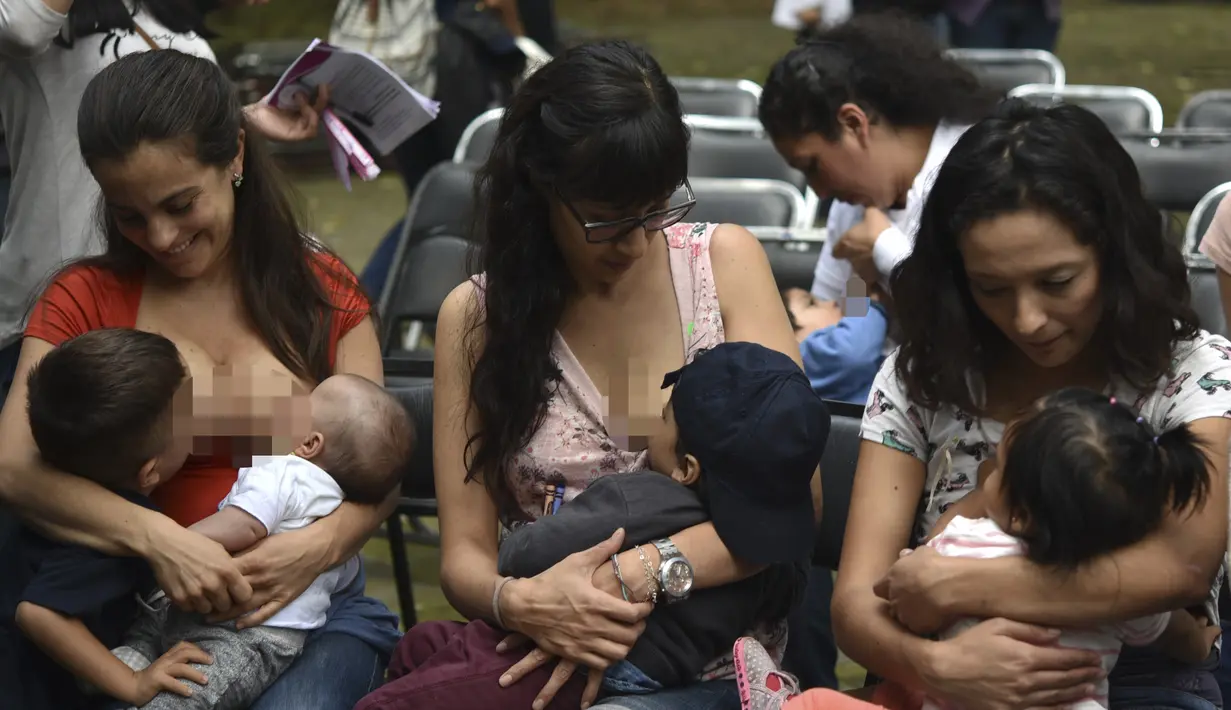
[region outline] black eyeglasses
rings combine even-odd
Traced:
[[[685,199],[682,203],[671,205],[664,209],[650,212],[640,217],[632,217],[609,221],[587,222],[570,202],[556,189],[556,195],[583,228],[587,242],[597,244],[617,241],[639,227],[644,227],[646,231],[659,231],[679,223],[691,210],[696,204],[696,199],[689,183],[686,179],[683,184],[685,192]]]

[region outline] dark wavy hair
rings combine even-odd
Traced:
[[[316,383],[331,375],[329,342],[334,309],[328,290],[337,285],[363,293],[355,275],[343,265],[335,268],[325,262],[343,264],[329,249],[301,232],[289,196],[291,192],[260,136],[245,127],[240,100],[231,81],[215,63],[170,49],[126,55],[104,69],[87,84],[78,112],[78,135],[82,158],[91,168],[101,162],[123,160],[143,142],[181,141],[201,164],[225,170],[238,153],[241,129],[244,136],[243,184],[235,190],[234,224],[230,251],[243,308],[268,349],[296,376]],[[106,238],[106,252],[100,256],[70,263],[65,270],[84,265],[101,267],[121,275],[136,276],[152,263],[147,254],[123,236],[113,216],[100,198],[99,217]]]
[[[1168,510],[1179,512],[1202,505],[1210,489],[1209,464],[1200,440],[1185,424],[1158,434],[1134,410],[1090,389],[1065,388],[1041,400],[1033,411],[1011,426],[1002,473],[1003,493],[1010,514],[1021,521],[1021,528],[1013,532],[1025,543],[1027,557],[1037,563],[1070,568],[1140,541],[1158,528]]]
[[[623,41],[583,44],[567,51],[534,73],[515,94],[501,121],[495,145],[476,182],[479,233],[484,244],[480,258],[486,281],[469,330],[469,350],[476,358],[470,393],[479,428],[467,444],[467,480],[481,479],[504,516],[518,516],[507,468],[513,455],[523,448],[541,425],[549,396],[561,374],[552,354],[553,335],[576,285],[549,228],[549,198],[556,193],[571,201],[589,200],[624,209],[667,199],[686,177],[689,139],[676,90],[648,52]]]
[[[1134,161],[1100,119],[1086,109],[1070,105],[1040,108],[1009,100],[992,117],[967,130],[943,163],[923,208],[914,249],[895,269],[890,280],[903,337],[895,367],[912,400],[930,408],[948,405],[979,413],[968,386],[967,375],[985,373],[991,362],[1010,343],[974,302],[958,241],[975,223],[1024,209],[1042,210],[1064,222],[1083,244],[1094,246],[1098,257],[1103,308],[1098,337],[1106,350],[1106,372],[1141,389],[1149,389],[1168,371],[1176,342],[1197,336],[1197,316],[1189,304],[1190,290],[1182,254],[1164,239],[1162,214],[1146,199]]]
[[[934,126],[943,121],[971,124],[989,115],[999,98],[995,93],[982,87],[974,75],[947,56],[924,25],[897,13],[875,13],[856,17],[844,23],[809,35],[773,66],[763,88],[759,110],[760,120],[773,138],[795,138],[815,132],[833,141],[838,135],[837,110],[848,102],[860,106],[873,121],[881,121],[898,128]]]
[[[69,10],[67,23],[54,40],[57,45],[70,49],[74,47],[76,40],[97,34],[113,35],[119,31],[133,32],[135,28],[134,16],[137,9],[143,10],[155,18],[161,25],[178,34],[194,33],[205,39],[212,39],[218,36],[205,25],[205,15],[219,7],[219,0],[135,0],[131,11],[124,0],[78,0]],[[99,51],[106,52],[109,45],[105,40]],[[117,42],[112,42],[112,52],[118,52]]]

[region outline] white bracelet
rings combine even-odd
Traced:
[[[492,601],[492,605],[493,617],[498,627],[504,628],[504,624],[502,619],[499,601],[501,593],[505,585],[514,579],[510,577],[502,577],[495,585]]]

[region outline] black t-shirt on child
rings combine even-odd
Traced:
[[[4,705],[29,710],[72,710],[86,707],[87,701],[73,676],[40,651],[16,626],[15,615],[19,602],[26,601],[80,620],[107,649],[119,645],[128,626],[134,621],[138,608],[136,597],[152,591],[155,585],[153,574],[145,560],[137,557],[112,557],[88,548],[54,541],[21,524],[10,510],[0,508],[0,697]],[[125,491],[115,491],[132,502],[154,510],[152,502],[145,496]]]

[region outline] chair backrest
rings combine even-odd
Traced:
[[[670,77],[678,92],[684,113],[702,115],[754,118],[758,115],[758,109],[762,86],[749,80],[742,80],[690,77]]]
[[[826,401],[831,417],[831,424],[828,438],[821,463],[821,473],[823,502],[822,517],[813,553],[813,563],[836,571],[840,559],[861,440],[860,433],[864,407],[858,404]]]
[[[759,122],[730,120],[721,122],[689,116],[688,121],[693,130],[689,158],[689,177],[751,178],[779,180],[795,186],[801,193],[808,187],[804,175],[790,166],[777,152],[769,138],[761,131]]]
[[[1047,51],[1037,50],[956,49],[950,49],[948,54],[978,77],[983,85],[1002,94],[1006,94],[1018,86],[1029,84],[1044,84],[1056,89],[1064,88],[1066,81],[1066,70],[1058,57]]]
[[[1177,127],[1192,128],[1231,129],[1231,90],[1211,90],[1198,93],[1189,100],[1181,110],[1176,123]]]
[[[472,163],[456,163],[444,162],[436,165],[425,175],[418,185],[408,208],[405,227],[408,232],[425,232],[442,229],[449,234],[468,235],[472,230],[475,206],[474,199],[474,185],[478,166]]]
[[[1101,118],[1111,131],[1118,134],[1162,131],[1164,127],[1164,116],[1161,104],[1157,98],[1146,90],[1135,87],[1086,85],[1066,85],[1060,89],[1041,84],[1030,84],[1017,87],[1009,92],[1010,98],[1020,98],[1042,105],[1068,103],[1082,106]]]
[[[382,306],[382,352],[387,353],[407,346],[400,334],[408,321],[422,324],[435,322],[441,305],[451,291],[475,273],[477,263],[473,257],[477,246],[474,242],[451,235],[428,235],[407,248],[394,263],[387,288],[388,300]]]
[[[747,226],[770,226],[788,228],[803,228],[809,226],[805,212],[807,208],[803,195],[792,185],[781,181],[744,178],[691,178],[690,182],[697,204],[687,217],[691,222],[732,223]],[[682,187],[677,196],[683,193]]]
[[[799,288],[810,291],[813,281],[816,267],[824,242],[808,240],[782,240],[760,239],[761,243],[767,255],[778,289]]]
[[[494,144],[503,112],[502,108],[495,108],[486,111],[475,118],[471,122],[463,132],[454,151],[453,162],[458,163],[481,163],[485,162]]]
[[[1218,282],[1218,270],[1208,259],[1200,255],[1191,255],[1187,258],[1189,262],[1189,278],[1191,290],[1191,303],[1197,314],[1200,327],[1210,332],[1227,337],[1229,334]]]
[[[1231,144],[1224,143],[1206,144],[1185,144],[1153,146],[1137,141],[1124,141],[1123,145],[1135,161],[1148,198],[1163,210],[1186,212],[1192,210],[1211,189],[1231,180]]]
[[[1183,249],[1185,254],[1196,253],[1202,239],[1209,230],[1219,205],[1227,195],[1231,193],[1231,182],[1226,182],[1215,187],[1203,196],[1191,213],[1186,229]]]
[[[399,382],[395,384],[386,384],[386,389],[398,399],[407,410],[415,430],[416,441],[411,458],[402,475],[402,496],[414,498],[435,498],[432,456],[432,420],[433,384],[431,378],[426,380]]]

